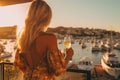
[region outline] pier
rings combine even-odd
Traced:
[[[108,74],[103,70],[101,65],[99,64],[95,64],[95,67],[93,71],[92,70],[90,75],[89,71],[82,70],[76,71],[72,70],[68,70],[67,75],[68,73],[69,79],[62,79],[65,80],[120,80],[120,79],[116,79]],[[74,67],[74,66],[73,65],[73,67]],[[71,72],[72,72],[72,73],[71,74]]]
[[[103,70],[101,65],[99,64],[97,64],[95,65],[96,73],[93,73],[92,76],[92,80],[120,80],[120,79],[116,79],[108,74]]]

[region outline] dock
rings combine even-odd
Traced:
[[[89,80],[116,80],[120,80],[120,79],[116,79],[108,74],[103,70],[101,65],[99,64],[95,64],[95,67],[93,71],[92,70],[90,77],[91,75],[91,79]],[[83,72],[79,73],[72,72],[68,72],[63,76],[61,77],[65,78],[60,80],[88,80],[90,79],[87,79],[87,75],[84,73]]]
[[[101,65],[100,64],[96,64],[95,67],[96,72],[93,72],[92,76],[92,80],[120,80],[120,79],[116,79],[108,74],[103,70]]]

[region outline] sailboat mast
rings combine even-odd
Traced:
[[[110,52],[114,51],[113,50],[113,41],[112,30],[110,33]]]

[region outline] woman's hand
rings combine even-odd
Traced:
[[[71,48],[67,49],[66,47],[66,59],[65,57],[66,65],[67,65],[69,61],[72,57],[74,53],[73,49]]]

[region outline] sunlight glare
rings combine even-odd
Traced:
[[[18,35],[19,31],[20,33],[23,28],[24,24],[24,19],[25,19],[28,7],[28,2],[27,4],[23,4],[8,6],[0,7],[0,27],[5,27],[9,26],[7,27],[17,25],[18,26],[17,33]]]

